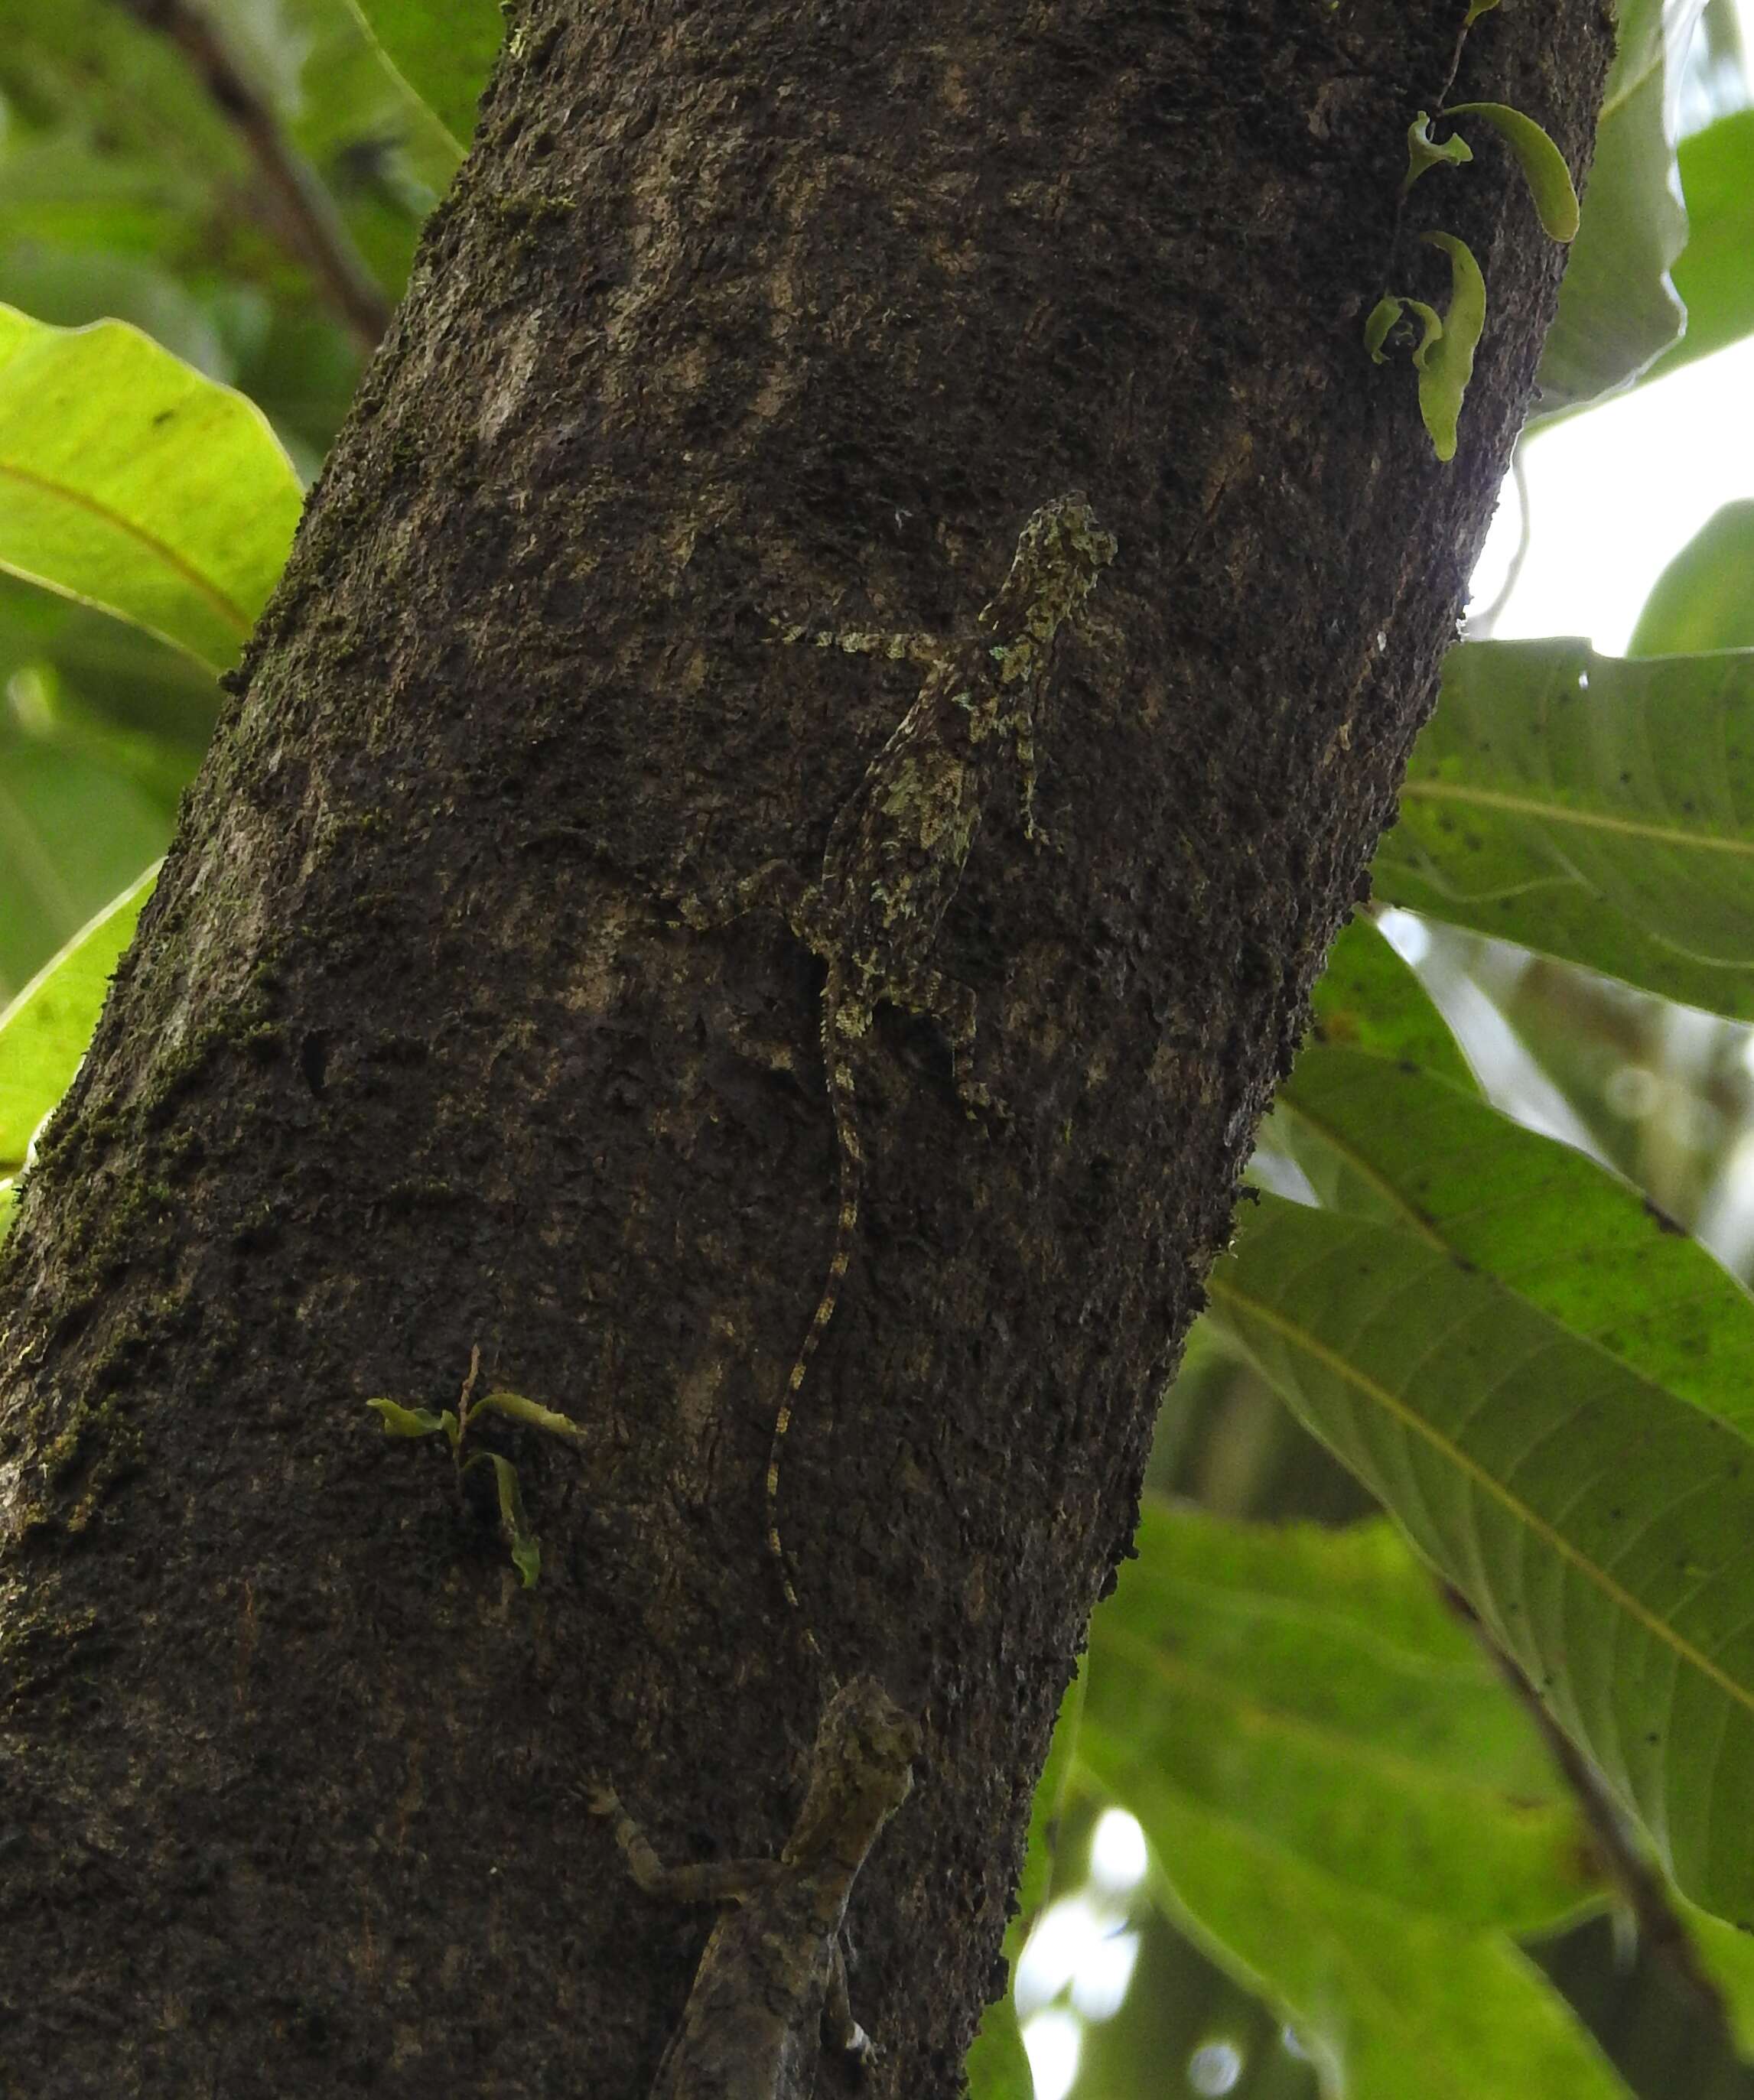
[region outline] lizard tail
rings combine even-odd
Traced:
[[[765,1485],[767,1540],[788,1605],[799,1617],[806,1646],[820,1659],[822,1652],[802,1617],[802,1608],[793,1583],[780,1535],[778,1494],[784,1445],[809,1366],[832,1321],[850,1263],[857,1228],[864,1159],[857,1129],[853,1071],[845,1052],[826,1024],[824,1031],[826,1069],[837,1147],[840,1202],[831,1257],[820,1299],[789,1374],[773,1427]]]

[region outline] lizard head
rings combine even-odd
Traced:
[[[980,612],[980,624],[1006,638],[1028,635],[1040,642],[1049,641],[1059,627],[1076,615],[1118,549],[1116,536],[1100,528],[1085,492],[1076,491],[1044,504],[1032,514],[1022,530],[1010,571],[997,596]]]
[[[838,1689],[823,1712],[812,1758],[812,1794],[823,1782],[843,1803],[858,1800],[875,1820],[886,1819],[906,1798],[912,1785],[911,1765],[921,1746],[921,1731],[916,1721],[897,1705],[874,1678],[859,1677]]]

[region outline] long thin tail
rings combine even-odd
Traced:
[[[834,1002],[825,999],[823,1030],[825,1065],[838,1157],[840,1204],[831,1256],[820,1300],[793,1365],[775,1422],[766,1476],[767,1540],[787,1602],[798,1618],[806,1647],[820,1659],[822,1652],[804,1617],[780,1536],[778,1496],[783,1448],[809,1367],[832,1320],[850,1264],[857,1226],[864,1161],[857,1127],[853,1070],[834,1026]]]

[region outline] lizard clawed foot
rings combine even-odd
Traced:
[[[599,1776],[586,1776],[578,1785],[578,1789],[583,1795],[591,1814],[608,1817],[616,1816],[622,1812],[619,1798],[612,1786]]]

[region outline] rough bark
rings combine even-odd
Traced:
[[[820,1283],[835,1203],[812,958],[771,920],[685,933],[663,900],[777,856],[812,872],[833,817],[915,690],[909,667],[772,646],[771,618],[948,629],[990,597],[1032,506],[1080,487],[1120,545],[1084,634],[1064,651],[1040,739],[1045,852],[992,811],[939,951],[979,999],[983,1068],[1012,1113],[997,1132],[965,1118],[932,1025],[884,1011],[859,1068],[868,1171],[858,1255],[792,1435],[781,1502],[803,1602],[837,1671],[873,1670],[924,1718],[917,1786],[855,1890],[855,2008],[886,2046],[874,2094],[952,2095],[994,1966],[1032,1781],[1090,1609],[1126,1549],[1155,1401],[1227,1231],[1239,1169],[1394,797],[1524,404],[1561,266],[1501,152],[1416,191],[1392,260],[1406,124],[1447,78],[1461,10],[1251,0],[1217,6],[533,2],[517,12],[478,140],[322,481],[81,1079],[31,1181],[0,1298],[0,2080],[36,2094],[640,2093],[678,2013],[706,1926],[633,1890],[568,1782],[601,1767],[674,1858],[761,1851],[788,1828],[824,1687],[789,1621],[762,1538],[762,1475],[778,1391]],[[1405,368],[1373,368],[1359,329],[1379,292],[1442,267],[1409,234],[1434,215],[1481,257],[1494,307],[1453,467],[1430,460]],[[587,1423],[585,1449],[506,1428],[546,1560],[539,1588],[519,1590],[484,1495],[457,1494],[437,1447],[387,1440],[364,1400],[449,1405],[476,1343],[493,1377]],[[1593,0],[1481,20],[1454,91],[1530,110],[1580,168],[1611,33]]]

